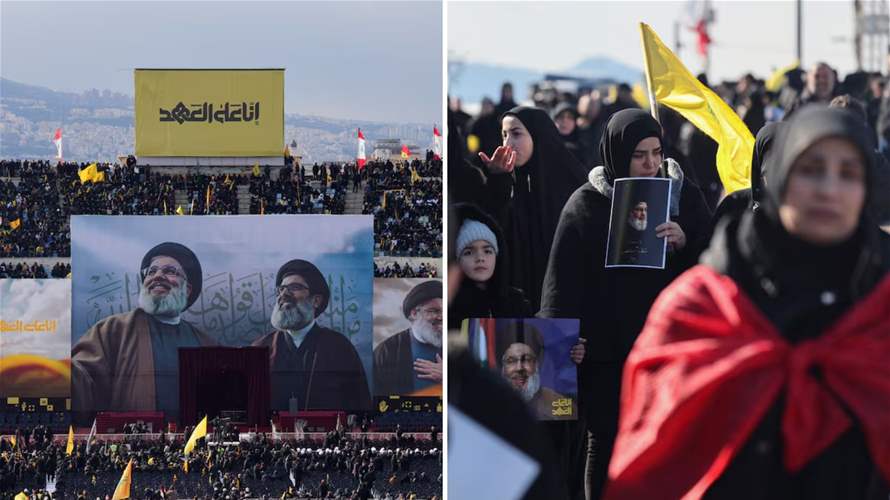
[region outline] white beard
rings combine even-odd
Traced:
[[[419,342],[432,345],[437,348],[442,348],[442,334],[441,329],[437,329],[428,321],[422,318],[418,318],[412,322],[410,329],[413,337]]]
[[[272,326],[279,330],[288,331],[298,330],[310,324],[314,317],[314,307],[310,300],[296,301],[294,307],[286,309],[281,309],[279,305],[278,301],[275,302],[270,320]]]
[[[526,385],[524,389],[520,390],[520,394],[522,398],[526,403],[532,400],[538,392],[540,388],[540,374],[536,370],[535,374],[529,376]]]
[[[140,285],[139,306],[149,315],[167,318],[177,318],[185,310],[188,299],[188,291],[187,282],[183,279],[180,286],[172,286],[170,292],[166,295],[162,297],[155,297],[151,295],[144,284]]]
[[[641,220],[634,218],[630,218],[628,221],[631,226],[638,231],[644,231],[647,226],[647,217]]]

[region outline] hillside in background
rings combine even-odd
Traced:
[[[79,94],[54,90],[0,78],[0,158],[23,158],[52,159],[55,155],[55,148],[51,141],[55,128],[63,127],[64,158],[75,161],[113,161],[120,155],[130,154],[134,151],[133,96],[94,89]],[[368,142],[367,153],[372,154],[374,140],[396,138],[422,148],[432,147],[432,124],[371,122],[285,114],[285,142],[297,141],[297,150],[292,152],[303,156],[304,163],[327,161],[349,161],[356,155],[356,128],[361,127]]]
[[[517,100],[529,99],[528,90],[531,84],[541,81],[546,74],[558,74],[562,76],[591,79],[603,79],[632,84],[642,81],[643,75],[642,70],[625,64],[605,56],[596,56],[584,60],[575,65],[558,72],[547,72],[513,66],[505,66],[449,60],[449,76],[450,80],[449,95],[461,98],[463,102],[471,105],[478,103],[486,96],[498,103],[502,82],[512,82]]]

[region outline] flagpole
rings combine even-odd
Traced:
[[[640,28],[641,44],[643,49],[644,63],[644,67],[648,98],[650,107],[650,112],[654,119],[660,123],[657,102],[654,92],[653,85],[651,78],[650,67],[650,58],[645,40],[644,28],[645,24],[641,22],[639,26]]]

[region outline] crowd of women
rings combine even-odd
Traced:
[[[888,498],[890,486],[890,372],[887,368],[890,294],[890,236],[879,227],[887,215],[886,162],[878,148],[881,137],[854,95],[837,98],[836,77],[819,64],[808,73],[799,93],[775,111],[742,116],[757,138],[752,163],[752,187],[725,196],[716,173],[715,147],[683,152],[677,145],[683,119],[662,109],[661,122],[621,97],[604,106],[592,92],[582,95],[578,107],[608,109],[607,116],[571,113],[574,127],[599,127],[596,151],[580,152],[589,142],[571,144],[561,114],[576,103],[546,102],[553,110],[518,105],[501,111],[496,119],[501,142],[482,147],[478,138],[465,141],[476,125],[449,114],[449,170],[451,250],[449,328],[470,317],[578,318],[586,349],[578,370],[580,413],[577,421],[533,426],[523,433],[494,424],[491,429],[541,461],[543,470],[527,497],[612,498]],[[604,267],[610,217],[616,178],[664,177],[671,180],[669,219],[655,229],[668,245],[664,268]],[[471,391],[453,390],[470,385],[471,370],[451,370],[449,382],[451,402],[483,422],[508,405],[477,407]],[[754,90],[758,81],[747,77],[736,87],[749,109],[766,100]],[[527,450],[534,431],[543,434],[542,448]],[[452,367],[463,361],[460,349],[452,356]]]

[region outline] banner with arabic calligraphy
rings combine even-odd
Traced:
[[[62,279],[0,279],[0,400],[11,397],[68,398],[70,393],[71,281]]]
[[[245,346],[274,331],[270,319],[276,299],[275,278],[280,266],[293,259],[304,259],[314,264],[326,279],[330,289],[329,304],[316,320],[319,325],[342,333],[355,347],[369,380],[372,368],[373,217],[368,215],[259,215],[249,216],[71,216],[73,284],[71,346],[100,320],[136,309],[139,305],[141,283],[139,271],[143,256],[158,243],[170,241],[184,245],[196,255],[203,272],[202,291],[191,307],[182,314],[182,319],[220,344],[227,346]]]
[[[134,71],[135,93],[135,155],[142,157],[241,157],[280,156],[284,148],[284,69],[244,70],[182,70],[138,69]]]
[[[406,297],[413,288],[427,281],[441,281],[427,278],[374,278],[374,352],[375,356],[374,375],[374,394],[384,396],[395,395],[442,396],[441,377],[437,381],[430,365],[416,367],[415,360],[424,359],[431,363],[436,363],[435,353],[442,357],[441,344],[434,349],[424,343],[410,337],[412,322],[403,313],[403,305]],[[419,328],[433,328],[442,342],[441,303],[438,303],[439,315],[424,323],[425,317],[416,318]],[[402,358],[405,354],[411,358],[407,361]],[[399,347],[411,346],[407,349]]]

